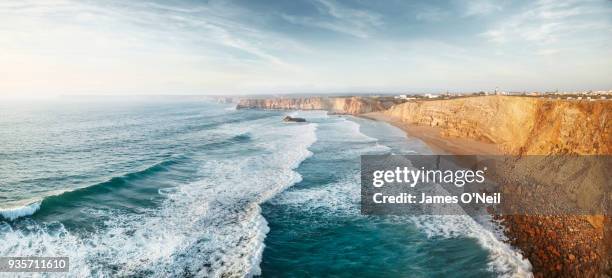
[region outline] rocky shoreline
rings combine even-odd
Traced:
[[[594,227],[590,222],[587,216],[539,216],[510,215],[506,216],[498,216],[497,219],[503,219],[503,224],[506,229],[505,233],[509,239],[511,244],[519,248],[532,264],[534,277],[605,277],[611,274],[606,257],[607,250],[602,242],[605,241],[605,231],[600,227]]]

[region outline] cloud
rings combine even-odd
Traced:
[[[471,0],[466,3],[464,15],[468,17],[471,16],[487,15],[499,11],[500,11],[504,8],[501,6],[499,1],[481,0]]]
[[[415,18],[420,21],[431,22],[438,22],[442,21],[448,17],[449,16],[449,12],[436,7],[426,7],[421,10],[420,10],[416,13]]]
[[[562,51],[559,49],[542,49],[538,51],[537,50],[537,54],[543,56],[550,56],[559,54]]]
[[[425,88],[444,83],[447,87],[470,88],[506,82],[505,84],[518,84],[524,87],[559,81],[550,72],[557,69],[557,76],[577,75],[576,85],[609,84],[612,10],[607,2],[540,1],[524,4],[504,3],[504,17],[498,16],[500,8],[485,1],[457,6],[456,2],[414,9],[421,4],[391,2],[377,6],[368,1],[317,0],[309,3],[315,9],[294,10],[283,5],[210,0],[207,2],[173,1],[174,2],[46,0],[0,1],[0,94],[7,92],[55,90],[64,93],[84,92],[202,93],[292,91],[306,92],[314,87],[320,92],[339,88],[400,89],[408,85]],[[539,76],[526,86],[521,79]],[[556,62],[562,53],[563,62]]]
[[[282,17],[290,23],[311,27],[320,28],[360,38],[364,39],[370,37],[372,32],[378,27],[383,25],[382,16],[374,12],[346,7],[330,0],[319,0],[315,2],[317,8],[322,15],[317,17],[307,16],[297,16],[284,14]]]
[[[255,17],[249,11],[241,7],[211,4],[190,6],[186,4],[169,6],[137,1],[115,4],[111,2],[92,3],[76,1],[15,1],[0,3],[0,59],[0,93],[24,91],[32,92],[53,90],[66,92],[83,91],[145,91],[170,89],[177,90],[203,88],[234,88],[241,84],[248,84],[247,79],[258,84],[270,76],[280,76],[302,71],[301,66],[284,59],[289,54],[302,54],[310,51],[308,47],[291,38],[251,24],[242,19]],[[183,84],[182,87],[167,84]]]
[[[288,63],[273,53],[278,49],[305,50],[304,46],[287,37],[261,29],[240,21],[240,19],[250,17],[247,11],[239,7],[227,6],[220,7],[211,5],[185,6],[169,6],[146,2],[128,2],[121,5],[99,4],[86,4],[76,1],[47,2],[43,5],[25,1],[19,4],[0,6],[0,12],[7,27],[1,30],[3,37],[17,48],[22,47],[33,49],[32,45],[45,45],[41,50],[50,50],[49,46],[56,46],[51,49],[77,49],[81,46],[97,47],[103,46],[94,42],[106,40],[105,45],[119,52],[136,51],[143,51],[143,48],[164,49],[199,55],[203,53],[224,53],[212,50],[216,48],[230,48],[266,62],[278,65],[288,65]],[[226,52],[217,58],[227,56]]]
[[[594,36],[594,33],[609,34],[612,29],[612,25],[606,17],[612,10],[606,2],[585,2],[563,1],[537,1],[527,6],[520,12],[505,19],[481,34],[485,38],[494,43],[531,43],[540,45],[556,43],[565,43],[590,34],[589,38],[598,38],[601,36]]]

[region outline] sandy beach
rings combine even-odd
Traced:
[[[441,154],[470,155],[496,155],[501,154],[501,151],[497,145],[478,141],[464,138],[452,138],[441,136],[441,128],[426,126],[421,126],[407,123],[395,118],[384,114],[380,112],[371,112],[373,113],[362,114],[358,116],[374,120],[387,122],[403,130],[410,136],[421,139],[424,142],[435,152]]]

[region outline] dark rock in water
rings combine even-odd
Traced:
[[[303,118],[301,118],[295,117],[287,116],[283,118],[283,121],[288,122],[305,122],[307,121]]]

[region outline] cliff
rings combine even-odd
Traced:
[[[442,135],[446,137],[468,138],[495,144],[508,154],[612,154],[610,119],[612,115],[612,101],[579,101],[553,100],[541,98],[502,96],[486,96],[441,100],[410,102],[397,105],[382,113],[404,123],[429,126],[439,128]]]
[[[390,98],[351,97],[305,97],[301,98],[282,98],[260,99],[241,99],[237,105],[237,109],[266,109],[289,110],[325,110],[332,113],[343,114],[350,114],[354,115],[384,110],[395,104],[394,100]]]

